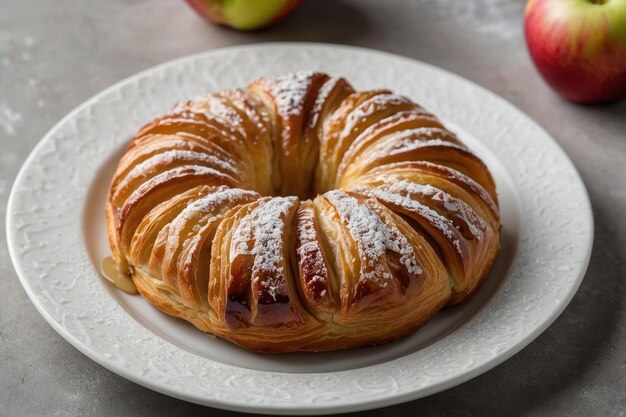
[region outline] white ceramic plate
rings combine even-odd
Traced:
[[[591,253],[593,226],[588,195],[573,165],[549,135],[512,105],[467,80],[426,64],[385,53],[348,47],[308,44],[266,44],[216,50],[166,63],[120,82],[84,103],[59,122],[41,141],[25,162],[12,190],[7,211],[8,244],[18,276],[35,306],[56,331],[82,352],[115,373],[157,391],[196,403],[234,410],[281,414],[346,412],[384,406],[429,395],[468,380],[504,361],[529,343],[552,323],[570,301],[582,279]],[[209,338],[184,322],[164,316],[139,296],[130,296],[108,285],[98,274],[101,259],[109,254],[104,225],[104,201],[109,180],[129,138],[146,122],[169,109],[177,101],[201,93],[242,86],[260,75],[278,74],[305,69],[320,70],[347,77],[357,89],[385,87],[412,98],[442,118],[488,164],[498,185],[502,214],[502,252],[485,285],[469,303],[442,312],[415,335],[384,346],[340,352],[269,355],[253,354],[219,339]]]

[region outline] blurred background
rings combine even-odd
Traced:
[[[626,280],[626,171],[626,100],[591,107],[573,104],[560,98],[544,83],[529,57],[523,34],[524,0],[308,0],[278,25],[247,33],[207,23],[184,0],[31,0],[27,2],[0,0],[0,177],[0,217],[4,218],[6,201],[12,183],[24,159],[49,128],[74,107],[111,84],[146,68],[181,56],[232,45],[278,41],[338,43],[373,48],[411,57],[452,71],[487,88],[515,104],[550,132],[573,160],[589,189],[596,225],[595,247],[588,273],[576,297],[557,322],[519,354],[489,372],[455,388],[418,401],[361,414],[372,416],[412,415],[437,416],[516,416],[520,415],[623,416],[626,412]],[[7,255],[4,222],[0,222],[0,360],[0,416],[48,415],[52,416],[101,415],[111,416],[188,415],[233,416],[237,413],[206,409],[155,393],[109,372],[71,347],[39,316],[19,284]]]

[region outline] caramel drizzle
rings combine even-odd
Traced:
[[[137,294],[138,291],[130,275],[121,270],[111,256],[108,256],[103,259],[101,266],[101,272],[105,279],[119,289],[130,294]]]

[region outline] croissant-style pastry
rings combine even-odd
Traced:
[[[106,207],[108,234],[113,257],[120,270],[128,272],[141,295],[165,313],[189,321],[202,330],[256,351],[271,352],[334,350],[385,343],[416,331],[444,306],[458,304],[473,294],[488,274],[499,251],[499,212],[495,184],[486,166],[433,115],[409,99],[386,90],[357,92],[346,80],[321,73],[305,72],[255,80],[248,88],[200,96],[175,106],[169,113],[144,126],[131,141],[112,180]]]

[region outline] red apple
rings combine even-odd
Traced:
[[[200,15],[210,22],[224,25],[241,30],[251,30],[256,29],[274,24],[286,17],[301,4],[303,0],[186,0]]]
[[[626,0],[529,0],[526,7],[524,27],[528,48],[537,68],[548,84],[564,97],[572,101],[583,103],[612,101],[626,96]]]

